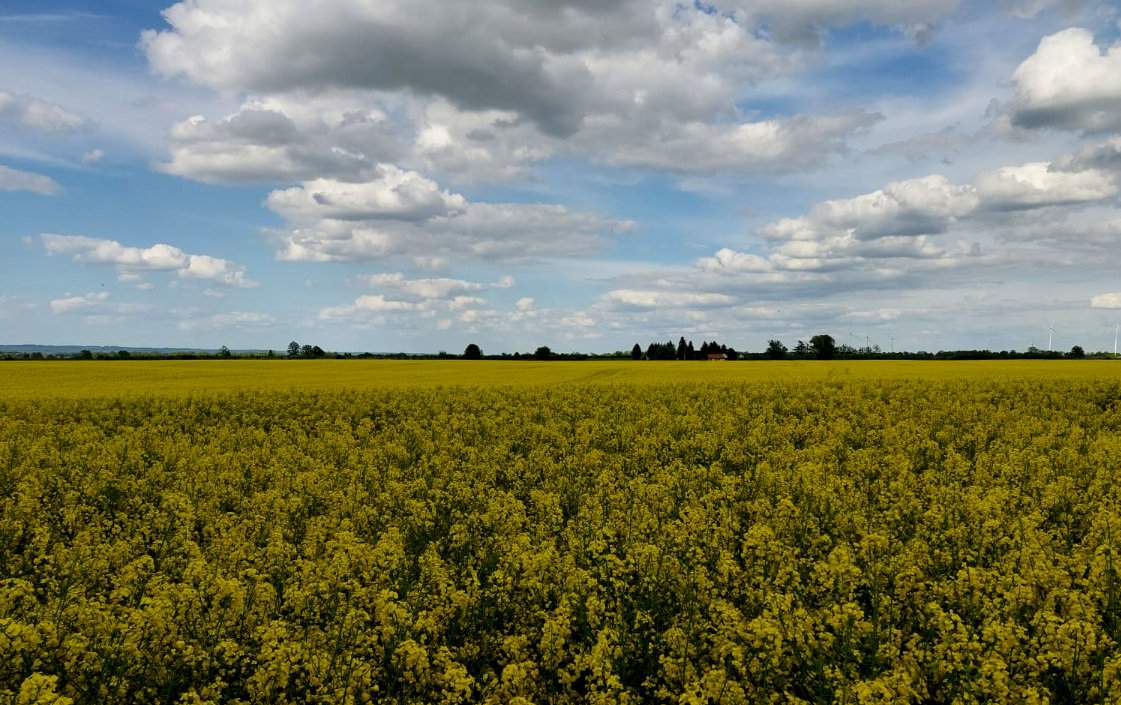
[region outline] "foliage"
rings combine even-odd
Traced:
[[[0,703],[118,703],[1107,703],[1121,699],[1121,509],[1116,470],[1121,454],[1121,385],[1116,380],[932,381],[639,385],[253,393],[0,401]],[[461,362],[434,367],[488,369],[492,364]],[[665,369],[724,368],[681,363]]]
[[[463,359],[474,360],[478,360],[482,358],[483,354],[480,346],[474,343],[470,343],[466,347],[463,354]]]
[[[788,349],[781,341],[773,339],[769,340],[766,352],[767,357],[774,359],[782,359],[786,357]]]
[[[833,337],[827,334],[820,334],[812,337],[810,341],[810,348],[818,359],[827,360],[832,359],[835,355],[837,350],[835,341]]]

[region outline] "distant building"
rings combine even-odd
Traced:
[[[727,356],[725,353],[718,352],[714,353],[709,353],[707,357],[708,361],[723,361],[727,360]]]

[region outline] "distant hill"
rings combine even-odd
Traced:
[[[145,354],[166,355],[187,353],[202,354],[216,354],[219,350],[202,348],[115,346],[81,345],[44,345],[26,344],[12,345],[0,344],[0,353],[41,353],[45,355],[67,355],[76,354],[84,350],[88,350],[94,353],[115,353],[120,350],[126,350],[132,353]],[[265,353],[266,349],[254,349],[250,350],[231,350],[235,353],[242,354]]]

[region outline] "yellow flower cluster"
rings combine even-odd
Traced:
[[[890,704],[1118,703],[1121,693],[1121,384],[1104,381],[913,382],[864,380],[844,382],[240,393],[160,398],[0,401],[0,702],[18,705],[470,703]]]

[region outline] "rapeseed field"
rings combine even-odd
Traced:
[[[726,383],[784,381],[901,380],[1088,380],[1121,379],[1121,362],[1109,360],[921,361],[803,361],[681,362],[585,361],[580,362],[375,360],[199,360],[192,361],[134,360],[86,362],[0,362],[0,397],[29,399],[190,394],[237,391],[302,391],[367,390],[461,386],[487,387],[626,384],[655,385],[686,383]]]
[[[1121,367],[1105,363],[547,363],[127,363],[0,364],[0,704],[215,703],[1115,703],[1121,701]]]

